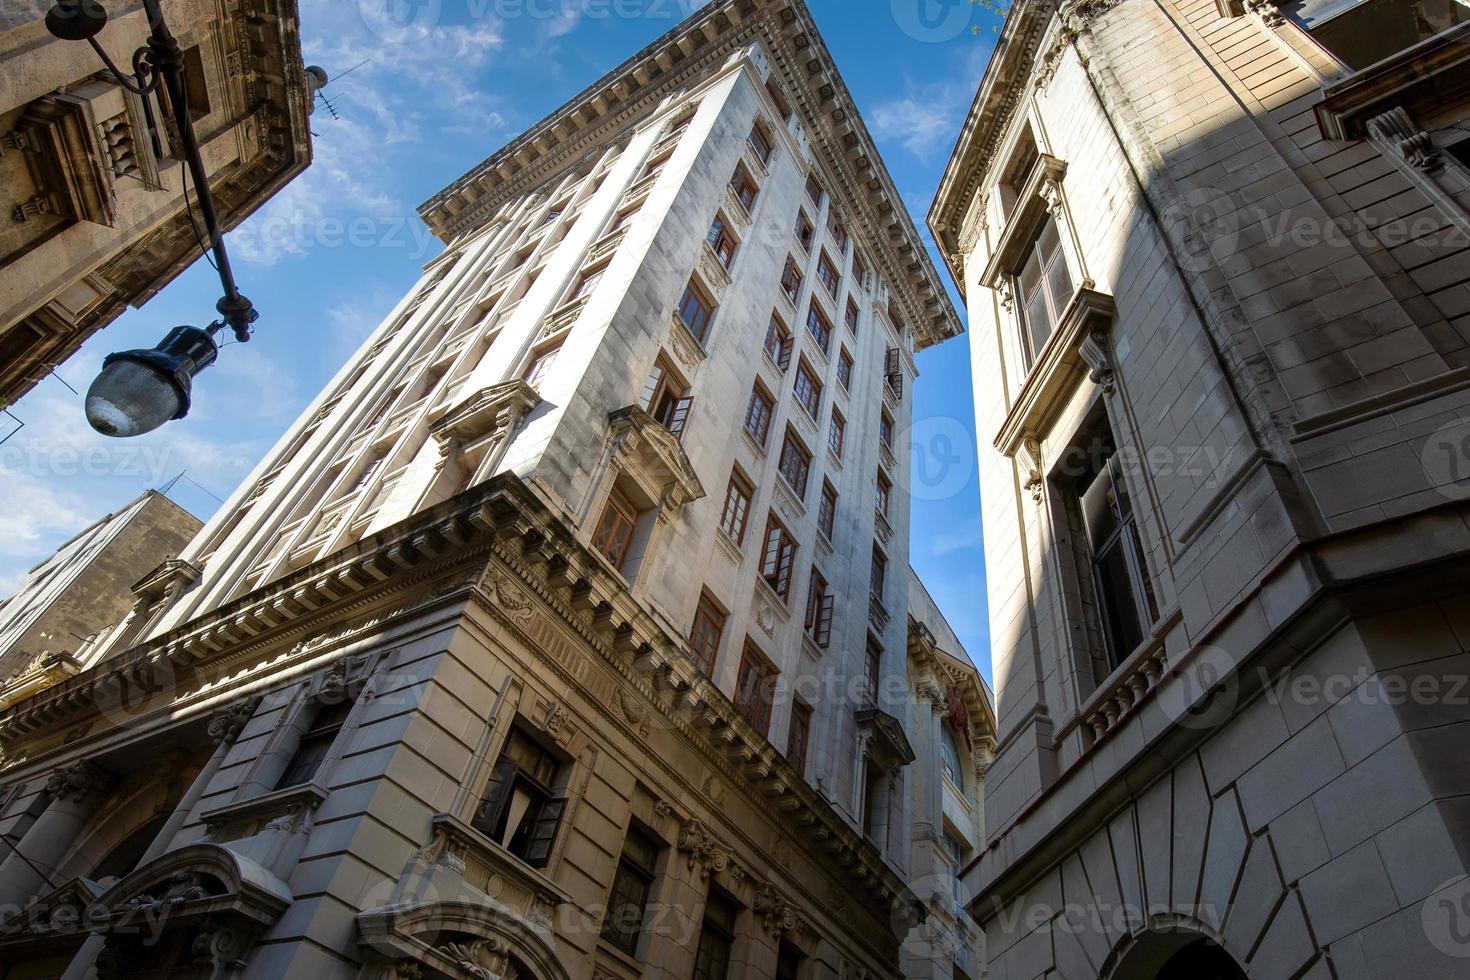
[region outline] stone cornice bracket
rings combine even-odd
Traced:
[[[1443,160],[1427,132],[1417,128],[1408,114],[1402,107],[1395,107],[1367,120],[1365,127],[1370,137],[1383,142],[1394,148],[1414,168],[1424,173],[1433,173],[1443,168]]]
[[[1089,379],[1102,388],[1105,395],[1112,395],[1116,388],[1116,379],[1107,343],[1106,333],[1094,326],[1083,338],[1079,346],[1079,354],[1090,368]]]
[[[232,704],[213,715],[208,724],[208,734],[212,742],[216,745],[233,743],[243,728],[253,716],[260,698],[246,698]]]
[[[1276,0],[1242,0],[1245,12],[1255,18],[1267,28],[1274,29],[1285,25],[1286,21],[1280,10]]]
[[[790,902],[770,882],[762,882],[757,886],[751,907],[767,934],[774,936],[802,929],[805,923],[797,907]]]
[[[1024,478],[1023,488],[1029,492],[1034,502],[1039,503],[1042,499],[1045,479],[1042,471],[1041,448],[1038,440],[1032,436],[1021,439],[1017,456]]]
[[[698,868],[700,881],[707,880],[712,873],[717,873],[729,866],[730,858],[729,851],[717,842],[702,822],[695,817],[681,823],[676,845],[677,849],[688,853],[688,866],[691,871]]]
[[[104,790],[111,782],[109,775],[100,767],[88,760],[79,760],[54,770],[48,777],[45,786],[46,793],[54,800],[82,801]]]

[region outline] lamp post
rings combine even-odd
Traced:
[[[110,354],[87,394],[85,406],[89,424],[104,435],[129,436],[151,431],[171,419],[183,418],[189,409],[192,377],[215,361],[219,350],[212,335],[228,325],[237,341],[246,342],[258,314],[250,300],[239,291],[226,250],[206,172],[188,110],[188,100],[182,53],[163,16],[159,0],[142,0],[150,31],[148,42],[134,53],[132,79],[117,67],[95,39],[107,22],[107,13],[98,0],[58,0],[46,16],[48,31],[61,40],[87,40],[119,83],[145,100],[160,92],[166,100],[201,215],[224,293],[216,306],[219,318],[204,328],[183,325],[172,330],[156,348]],[[311,77],[319,89],[326,75],[317,68]],[[186,209],[188,189],[184,188]]]

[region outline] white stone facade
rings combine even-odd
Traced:
[[[0,715],[10,793],[0,824],[23,855],[0,867],[0,901],[22,907],[0,949],[66,970],[189,961],[216,976],[623,978],[888,977],[904,969],[912,929],[928,910],[913,886],[911,799],[935,782],[911,744],[936,715],[913,711],[906,453],[914,350],[959,332],[959,324],[802,4],[735,0],[705,8],[422,208],[448,248],[109,640],[104,671],[84,673]],[[990,731],[984,695],[949,639],[921,658],[969,693],[976,738]],[[30,926],[70,915],[83,909],[99,935]],[[773,314],[790,329],[785,345],[763,352]],[[731,507],[726,489],[738,472],[751,499]],[[757,385],[770,397],[769,419],[750,415]],[[149,936],[128,930],[149,909],[161,920]],[[802,279],[789,298],[780,284],[789,262]],[[810,453],[804,468],[783,447],[788,439]],[[831,328],[807,328],[813,303]]]
[[[1464,31],[1412,4],[1233,5],[1196,0],[1014,4],[929,219],[969,305],[999,742],[985,785],[987,848],[969,882],[993,977],[1450,977],[1464,972],[1465,773],[1454,749],[1470,720],[1462,693],[1470,629],[1464,615],[1464,448],[1459,440],[1467,406],[1466,220],[1470,183],[1461,140],[1467,106],[1456,98]],[[1346,36],[1330,27],[1332,15],[1364,18]]]

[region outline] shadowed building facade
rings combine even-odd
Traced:
[[[8,792],[0,829],[16,847],[0,869],[0,900],[13,908],[0,948],[15,977],[125,970],[129,975],[549,978],[893,977],[911,960],[906,941],[931,904],[940,834],[937,721],[961,744],[951,759],[973,815],[980,787],[970,752],[992,736],[984,691],[947,630],[931,624],[926,647],[909,618],[907,441],[915,351],[960,332],[953,310],[804,5],[786,0],[712,2],[429,201],[421,212],[447,248],[176,562],[160,568],[91,668],[0,713]],[[949,954],[923,957],[920,976],[953,976]],[[925,843],[923,895],[912,885],[914,841]]]
[[[1317,3],[1108,0],[1055,4],[1021,1],[1011,8],[928,220],[969,308],[998,724],[996,759],[986,775],[986,848],[966,878],[994,978],[1353,977],[1449,976],[1463,974],[1467,946],[1466,696],[1470,622],[1465,613],[1470,329],[1465,11],[1459,5],[1375,0]]]
[[[13,403],[128,306],[140,306],[200,256],[203,225],[193,187],[186,207],[182,143],[163,93],[139,94],[118,81],[86,42],[54,39],[44,21],[49,2],[21,2],[0,10],[0,404]],[[308,118],[318,78],[303,69],[295,0],[161,0],[163,13],[182,50],[189,111],[222,226],[231,230],[310,163]],[[106,25],[96,40],[116,65],[132,72],[134,52],[149,39],[148,19],[141,5],[108,1]]]
[[[150,490],[118,511],[99,520],[57,548],[56,553],[30,570],[12,595],[0,607],[0,705],[11,703],[82,669],[93,661],[92,650],[100,649],[107,631],[125,616],[135,600],[135,591],[161,563],[175,557],[202,527],[200,521],[162,494]]]

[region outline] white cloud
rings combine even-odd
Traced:
[[[956,112],[953,103],[947,100],[914,97],[897,99],[879,104],[872,113],[873,130],[878,138],[896,142],[920,159],[927,159],[949,148],[950,142],[947,137],[952,134]]]
[[[937,558],[960,552],[979,549],[983,543],[981,519],[977,516],[971,520],[934,535],[930,543],[930,553]]]
[[[420,163],[420,147],[437,139],[504,130],[501,96],[480,77],[505,44],[500,21],[482,9],[470,24],[439,23],[443,12],[436,0],[409,7],[410,20],[403,22],[391,18],[381,0],[307,0],[303,5],[303,53],[307,64],[320,64],[333,77],[324,91],[339,117],[335,118],[319,99],[312,119],[314,160],[310,168],[273,198],[231,236],[231,246],[244,261],[264,266],[304,255],[313,248],[372,244],[420,227],[413,205],[398,194],[404,170]]]

